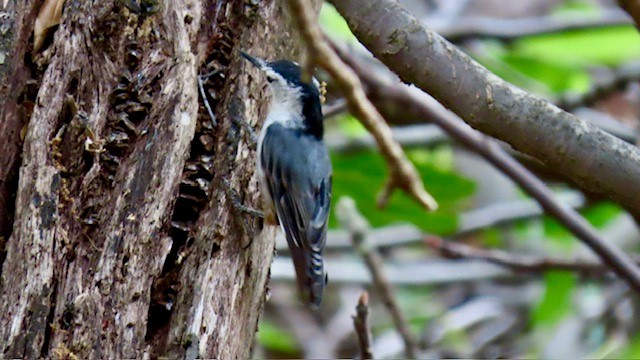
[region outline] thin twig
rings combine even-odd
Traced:
[[[213,127],[217,127],[217,120],[215,115],[210,105],[205,91],[204,86],[203,78],[208,78],[212,73],[208,74],[202,75],[197,76],[199,91],[206,109],[210,117]]]
[[[609,270],[607,266],[601,262],[596,260],[582,259],[574,259],[572,260],[531,256],[514,254],[499,250],[492,250],[482,249],[460,243],[448,241],[438,237],[432,236],[428,236],[424,238],[426,244],[438,251],[442,256],[452,259],[465,259],[480,260],[506,267],[519,272],[541,272],[555,270],[570,271],[586,273],[595,273],[600,274]],[[634,262],[640,263],[640,256],[634,256]]]
[[[292,12],[307,46],[309,53],[309,60],[306,67],[310,75],[315,63],[327,71],[343,89],[351,112],[357,117],[374,137],[389,167],[390,176],[384,189],[378,199],[378,206],[385,207],[394,188],[401,188],[427,209],[435,210],[438,206],[434,198],[425,190],[421,177],[413,165],[406,157],[401,147],[393,140],[391,130],[377,110],[366,97],[360,81],[350,68],[341,60],[329,45],[323,35],[315,19],[314,13],[308,0],[287,0]]]
[[[360,351],[360,359],[364,360],[369,359],[373,359],[373,355],[371,349],[372,338],[368,320],[369,308],[369,296],[366,290],[364,291],[358,301],[356,308],[356,314],[353,318],[354,327],[358,340]]]
[[[405,355],[409,358],[416,359],[416,343],[411,334],[408,323],[401,311],[396,300],[394,288],[385,275],[383,269],[383,262],[381,257],[377,250],[370,245],[367,239],[367,235],[370,229],[368,222],[358,211],[352,198],[344,197],[338,203],[336,210],[336,214],[341,226],[351,233],[351,236],[354,247],[362,256],[372,277],[374,284],[390,313],[396,328],[400,334],[405,344]]]
[[[410,91],[408,87],[398,81],[383,79],[368,69],[360,65],[359,61],[345,52],[336,48],[340,55],[378,95],[397,101],[399,105],[412,109],[441,127],[453,138],[482,156],[512,179],[526,191],[532,198],[536,199],[547,213],[555,218],[577,237],[593,250],[601,259],[613,269],[616,274],[627,281],[630,286],[640,293],[640,269],[627,254],[613,244],[604,240],[587,220],[574,210],[561,204],[555,200],[553,192],[539,179],[504,151],[491,139],[465,125],[462,120],[452,113],[433,110],[443,108],[436,100],[422,92]]]

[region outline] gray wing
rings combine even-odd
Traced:
[[[276,123],[268,127],[262,143],[260,163],[264,172],[268,187],[276,209],[276,213],[287,239],[296,270],[299,286],[313,306],[319,306],[326,282],[322,254],[325,244],[331,197],[331,165],[329,155],[323,143],[312,136],[307,136],[296,130],[287,129]]]

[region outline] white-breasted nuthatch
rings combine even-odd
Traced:
[[[314,79],[309,84],[302,81],[300,67],[292,61],[282,60],[269,62],[241,52],[242,56],[265,73],[270,86],[272,96],[270,109],[259,136],[258,145],[258,172],[264,204],[265,220],[273,225],[279,222],[287,240],[294,264],[300,291],[313,308],[319,308],[327,281],[322,254],[325,244],[331,199],[332,173],[331,161],[323,140],[323,120],[318,82]]]

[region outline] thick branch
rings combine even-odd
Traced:
[[[507,142],[517,149],[540,160],[589,191],[604,194],[626,207],[636,216],[640,216],[640,153],[636,147],[627,144],[544,101],[521,90],[497,77],[467,56],[440,36],[421,24],[397,3],[389,0],[345,0],[331,1],[339,12],[346,18],[354,34],[381,60],[399,75],[403,81],[416,84],[477,129]]]
[[[413,165],[406,157],[401,147],[394,141],[389,127],[373,105],[368,100],[358,78],[342,61],[335,53],[325,40],[317,23],[313,12],[307,0],[288,0],[289,4],[295,16],[298,26],[308,48],[310,61],[308,65],[317,64],[326,70],[344,90],[350,110],[374,136],[382,154],[386,160],[391,174],[386,186],[379,198],[378,205],[383,208],[387,203],[392,191],[396,188],[401,188],[427,209],[434,210],[439,206],[433,197],[425,191],[421,177]],[[313,68],[309,65],[308,70]]]

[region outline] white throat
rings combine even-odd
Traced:
[[[272,95],[270,110],[265,121],[265,127],[275,122],[279,123],[288,128],[303,128],[302,111],[302,103],[300,99],[301,95],[300,89],[296,89],[276,83],[270,86]]]

